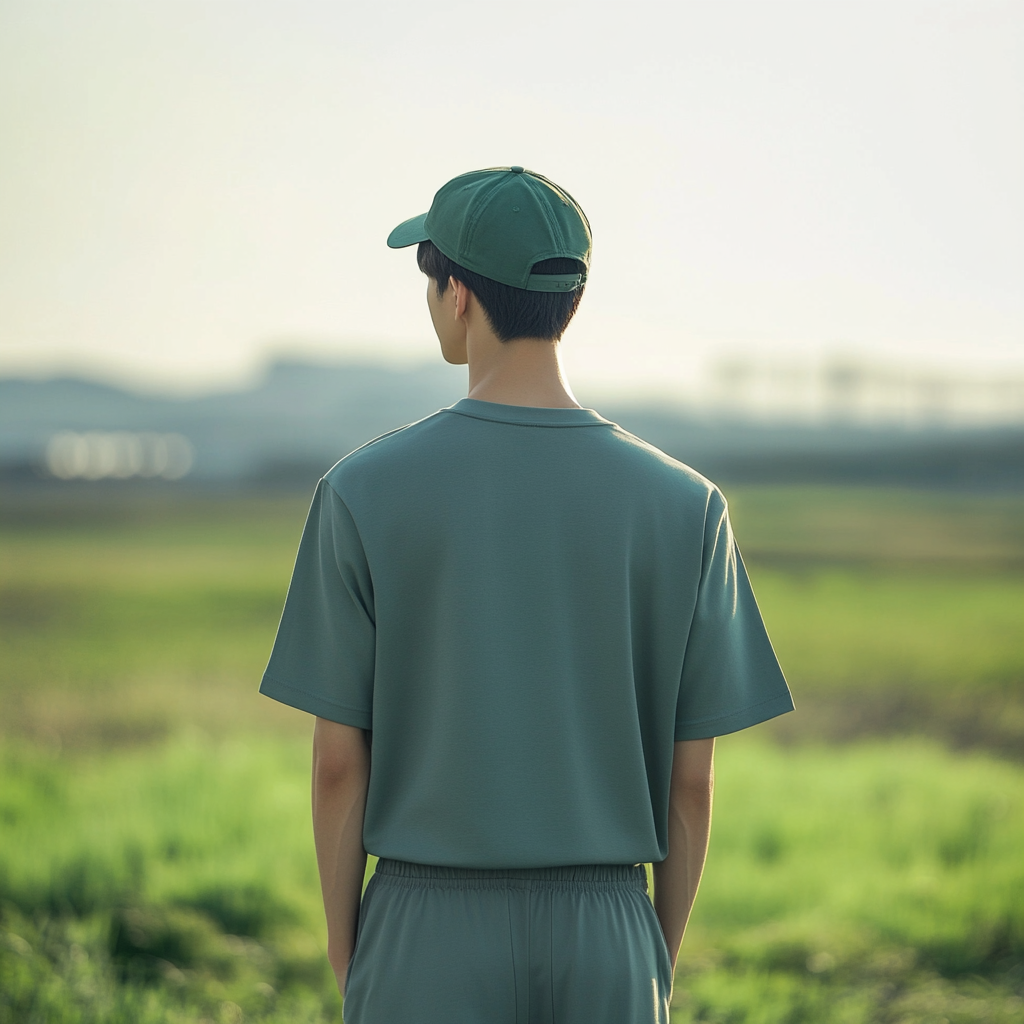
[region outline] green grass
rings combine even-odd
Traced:
[[[323,1021],[339,1019],[340,1005],[323,954],[324,937],[308,818],[309,718],[258,696],[308,498],[167,497],[95,489],[80,501],[5,495],[0,515],[0,1022]],[[680,967],[673,1020],[747,1024],[774,1022],[1017,1022],[1024,1018],[1024,514],[1024,498],[878,490],[748,488],[728,491],[737,532],[766,621],[797,700],[799,712],[720,744],[716,817],[709,865]]]
[[[757,594],[777,651],[798,688],[881,688],[899,684],[945,690],[1010,685],[1024,681],[1024,577],[924,569],[889,572],[873,569],[821,568],[796,574],[765,567],[756,571]]]
[[[192,499],[155,503],[129,496],[118,501],[60,508],[13,505],[0,516],[0,692],[6,708],[0,731],[59,746],[82,747],[155,739],[192,723],[227,732],[255,728],[286,728],[298,719],[251,697],[270,651],[308,501],[304,498],[262,499]]]
[[[305,498],[180,500],[160,503],[128,495],[105,504],[96,496],[85,507],[16,503],[0,508],[0,690],[5,706],[0,732],[76,747],[157,738],[191,723],[222,732],[252,728],[284,728],[295,719],[250,696],[270,649],[307,503]],[[763,613],[801,710],[777,726],[790,740],[803,735],[842,738],[890,732],[921,732],[960,746],[983,746],[1024,758],[1024,529],[1024,499],[1010,496],[937,495],[879,490],[754,488],[730,493],[736,526]]]
[[[675,1021],[939,1020],[912,1006],[938,1006],[949,1020],[1006,1022],[1020,1018],[1024,933],[1024,770],[983,756],[957,757],[928,744],[891,743],[834,749],[782,749],[752,736],[721,740],[711,855],[678,974]],[[338,1004],[323,957],[324,939],[308,813],[308,744],[294,739],[213,740],[195,734],[141,750],[59,759],[31,747],[6,746],[0,793],[0,815],[7,840],[0,855],[0,901],[5,906],[0,939],[0,1020],[106,1020],[118,1006],[139,1006],[155,995],[184,1019],[243,1011],[247,1019],[336,1019]],[[904,1010],[891,1016],[894,998]]]
[[[780,738],[848,740],[871,735],[928,735],[955,747],[989,749],[1024,761],[1024,575],[919,566],[890,570],[867,567],[814,567],[789,572],[772,565],[752,567],[756,593],[777,652],[797,701],[798,713],[774,722],[772,729]]]
[[[727,488],[733,523],[746,556],[790,566],[801,563],[897,565],[956,565],[985,566],[1001,571],[1024,568],[1024,495],[940,492],[886,488],[821,486],[783,487],[760,486]]]
[[[904,741],[831,750],[807,748],[783,751],[740,737],[720,741],[715,820],[709,861],[679,973],[678,1021],[832,1021],[1019,1020],[1024,1007],[1024,859],[1024,770],[983,757],[951,756],[930,745]]]
[[[327,965],[308,815],[308,748],[296,740],[213,741],[195,734],[142,750],[80,756],[71,762],[25,746],[7,746],[0,792],[0,816],[7,840],[0,856],[0,1021],[217,1020],[319,1021],[337,1017],[338,998]]]

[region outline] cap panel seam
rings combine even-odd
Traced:
[[[568,201],[568,205],[570,205],[580,217],[587,229],[587,234],[592,236],[592,230],[588,219],[579,204],[572,195],[556,183],[538,173],[530,172],[533,177],[543,182],[549,187],[562,199]]]
[[[534,197],[540,208],[542,217],[547,225],[548,229],[562,247],[566,247],[566,238],[563,230],[563,226],[553,214],[544,201],[543,195],[539,195],[535,193]],[[531,185],[531,191],[549,187],[538,179],[534,178],[535,185]],[[557,190],[553,190],[558,196]],[[539,262],[538,258],[533,262]]]
[[[472,217],[468,219],[464,237],[465,250],[471,249],[479,223],[485,211],[493,201],[501,186],[505,183],[505,179],[499,178],[482,191],[482,196],[473,212]]]

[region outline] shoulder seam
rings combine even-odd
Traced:
[[[441,409],[422,417],[418,420],[412,421],[387,431],[365,442],[349,452],[335,463],[335,467],[353,455],[391,436],[434,417],[447,410]]]
[[[371,587],[376,594],[374,585],[373,572],[366,550],[366,546],[361,534],[360,528],[349,506],[330,480],[326,476],[320,481],[329,488],[344,509],[349,518],[356,533],[370,577]],[[375,606],[372,618],[375,626],[376,622]]]
[[[694,467],[670,454],[644,438],[632,432],[613,421],[607,421],[624,436],[637,443],[650,452],[665,457],[683,468],[706,485],[709,493],[719,489],[715,483]]]
[[[339,466],[354,455],[394,435],[439,416],[446,409],[442,408],[418,419],[384,432],[356,447],[337,460],[324,476],[324,479]]]

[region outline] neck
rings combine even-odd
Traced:
[[[537,407],[580,407],[566,379],[562,368],[558,342],[531,338],[518,339],[508,342],[501,342],[491,336],[475,344],[472,337],[468,338],[467,350],[469,369],[469,398],[502,404]]]

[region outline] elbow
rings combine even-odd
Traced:
[[[697,809],[711,806],[714,782],[714,738],[688,741],[676,741],[673,757],[670,790],[670,802],[675,806]]]
[[[324,729],[318,721],[313,744],[313,776],[315,785],[319,788],[344,787],[351,784],[364,782],[369,776],[369,750],[362,730],[327,722]]]
[[[671,801],[677,811],[688,815],[693,814],[709,814],[713,803],[714,778],[712,774],[708,776],[678,780],[672,789]]]
[[[323,753],[319,752],[314,754],[313,775],[317,788],[339,788],[368,776],[368,768],[359,758],[341,755],[334,752]]]

